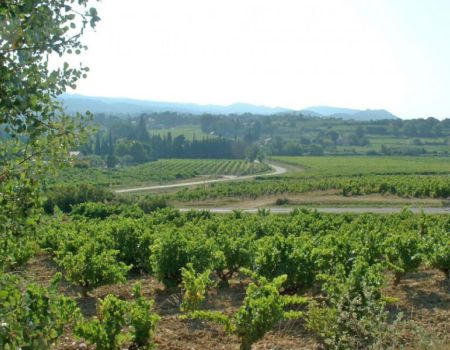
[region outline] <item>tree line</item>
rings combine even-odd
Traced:
[[[175,136],[174,137],[170,131],[163,135],[157,134],[150,135],[147,126],[147,119],[144,115],[139,118],[137,123],[131,124],[122,132],[114,132],[118,129],[111,126],[108,130],[103,129],[98,131],[95,136],[83,145],[80,149],[84,155],[94,155],[106,157],[107,165],[112,167],[120,161],[125,164],[142,163],[162,158],[189,158],[193,159],[197,158],[220,159],[243,159],[246,155],[245,150],[248,146],[247,143],[238,139],[230,139],[215,136],[207,137],[188,139],[182,134]]]

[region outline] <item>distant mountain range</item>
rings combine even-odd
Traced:
[[[80,112],[88,110],[94,113],[106,113],[133,114],[147,112],[162,112],[169,111],[181,113],[198,114],[208,113],[215,114],[239,114],[250,113],[267,115],[292,111],[284,108],[260,106],[242,103],[237,103],[226,106],[214,105],[203,105],[191,103],[182,103],[162,102],[121,98],[99,97],[92,97],[88,96],[64,94],[59,98],[63,101],[68,113]]]
[[[371,120],[394,119],[400,119],[388,111],[383,109],[375,110],[366,109],[368,110],[362,110],[343,108],[324,106],[312,106],[314,107],[309,107],[301,111],[305,114],[309,113],[313,116],[319,116],[352,120],[357,120],[364,121]]]
[[[360,110],[323,106],[319,106],[309,107],[300,111],[296,111],[286,108],[261,106],[243,103],[237,103],[226,106],[214,105],[203,105],[191,103],[182,103],[162,102],[121,98],[99,97],[84,96],[75,94],[62,94],[59,99],[64,103],[66,113],[84,112],[88,110],[94,113],[104,113],[108,114],[112,113],[130,115],[148,112],[162,112],[169,111],[181,113],[198,114],[208,113],[213,114],[239,114],[250,113],[255,114],[268,115],[286,112],[299,112],[306,115],[321,117],[326,117],[359,120],[397,119],[396,116],[385,110]]]

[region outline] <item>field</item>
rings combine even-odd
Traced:
[[[222,160],[200,159],[188,160],[190,159],[172,159],[168,160],[160,160],[139,165],[131,166],[127,166],[115,169],[95,168],[69,168],[63,169],[57,177],[51,180],[51,183],[81,184],[82,183],[103,186],[134,186],[152,183],[164,183],[194,178],[200,176],[213,176],[232,175],[236,176],[254,174],[266,172],[271,169],[267,165],[258,163],[252,163],[241,160]]]
[[[444,158],[390,157],[277,157],[273,162],[285,166],[288,173],[200,186],[158,195],[113,195],[106,186],[130,186],[152,181],[164,183],[200,176],[238,175],[268,172],[269,165],[235,160],[166,160],[113,170],[71,168],[58,181],[58,186],[48,192],[44,208],[49,215],[41,217],[36,233],[20,241],[8,238],[6,258],[15,274],[0,279],[3,327],[13,325],[5,341],[0,334],[0,344],[23,344],[22,338],[48,342],[42,349],[63,350],[103,350],[160,348],[170,350],[219,348],[225,350],[316,349],[446,349],[450,344],[448,319],[450,315],[450,223],[448,215],[417,215],[407,210],[392,215],[360,214],[326,214],[298,208],[285,215],[272,215],[266,206],[299,204],[321,206],[325,200],[345,198],[345,205],[400,205],[420,202],[433,207],[450,196],[449,168]],[[236,203],[231,214],[215,214],[203,210],[182,212],[167,206],[173,203],[200,208],[205,201]],[[259,209],[254,215],[239,210],[252,201]]]
[[[158,315],[161,319],[154,324],[155,329],[148,341],[157,345],[159,349],[250,349],[242,346],[250,339],[251,349],[354,349],[420,348],[443,349],[449,345],[450,287],[448,278],[449,246],[449,222],[446,216],[416,216],[406,211],[397,215],[331,215],[299,210],[287,216],[275,216],[262,212],[258,215],[236,213],[229,215],[215,215],[204,212],[190,212],[183,214],[173,210],[163,210],[146,215],[135,210],[97,219],[92,210],[87,218],[75,212],[63,221],[48,218],[39,230],[39,245],[41,252],[25,267],[23,275],[31,281],[48,285],[53,274],[62,270],[64,278],[58,292],[75,299],[85,325],[91,325],[101,303],[106,297],[112,303],[124,303],[122,312],[137,305],[144,309],[146,303],[135,304],[133,285],[140,282],[143,297],[156,301],[148,315]],[[52,349],[76,350],[81,342],[88,344],[88,349],[92,349],[96,338],[85,332],[80,341],[74,334],[81,334],[72,319]],[[134,330],[119,313],[109,316],[117,326],[124,342],[121,348],[133,349]],[[228,318],[237,328],[228,332],[218,322],[219,316]],[[192,263],[195,275],[182,274],[181,270],[188,262]],[[277,311],[284,301],[298,304],[281,313]],[[271,280],[284,274],[288,277],[280,287]],[[268,280],[255,280],[251,273],[256,273]],[[353,312],[354,319],[345,317],[346,312]],[[205,277],[216,282],[203,284]],[[88,248],[95,242],[95,251]],[[238,315],[248,321],[239,321]]]
[[[431,198],[446,200],[450,195],[450,163],[447,158],[415,157],[347,157],[275,157],[271,158],[276,164],[287,167],[288,172],[279,176],[266,177],[258,176],[253,180],[230,183],[217,183],[190,189],[184,189],[169,195],[169,199],[181,202],[216,200],[227,198],[231,201],[233,198],[246,199],[254,199],[266,196],[272,197],[272,203],[276,199],[300,194],[309,193],[310,201],[315,206],[327,203],[318,203],[320,196],[333,190],[335,195],[347,198],[342,201],[343,205],[352,205],[351,198],[355,198],[360,205],[364,200],[359,197],[375,194],[387,195],[386,200],[378,199],[378,205],[387,205],[391,202],[395,204],[388,196],[394,196],[405,199],[414,198],[418,199]],[[329,204],[336,204],[336,200],[331,200]],[[304,200],[300,202],[309,202]]]
[[[209,138],[216,136],[209,134],[203,132],[199,126],[195,125],[182,125],[184,126],[179,126],[175,128],[152,129],[151,134],[155,135],[159,135],[163,136],[171,133],[172,137],[176,137],[182,135],[188,139],[192,140],[193,139],[199,139],[208,137]]]
[[[381,175],[395,175],[418,174],[422,175],[435,174],[450,174],[450,157],[409,157],[353,156],[345,156],[301,157],[284,157],[272,157],[277,161],[301,167],[305,171],[298,174],[301,176],[332,176]]]
[[[401,119],[384,110],[353,110],[322,106],[299,110],[265,107],[263,99],[246,79],[273,88],[268,75],[282,63],[301,67],[306,54],[317,72],[311,84],[295,74],[302,73],[294,67],[291,79],[311,91],[303,95],[304,103],[327,101],[338,74],[348,72],[348,57],[335,58],[343,50],[358,61],[358,43],[351,32],[378,33],[379,22],[367,17],[371,10],[341,6],[305,9],[311,26],[294,11],[281,23],[287,7],[251,6],[213,2],[198,8],[191,4],[172,10],[154,2],[140,12],[147,23],[136,20],[138,2],[96,6],[87,0],[45,1],[0,1],[0,350],[450,350],[450,119],[423,118]],[[376,95],[379,104],[415,115],[444,115],[442,84],[434,84],[433,99],[422,96],[421,71],[413,72],[410,65],[382,79],[393,88],[387,101]],[[385,60],[387,71],[401,61],[401,52],[424,52],[419,61],[438,70],[424,30],[417,29],[406,36],[410,20],[402,15],[395,22],[415,50],[403,45]],[[72,95],[83,77],[83,91],[133,94],[178,97],[179,102],[138,101],[131,98],[106,98]],[[83,33],[94,29],[102,17],[108,20],[98,40],[87,40],[114,44],[97,47],[94,60],[86,60]],[[371,53],[356,66],[360,83],[350,85],[368,94],[363,84],[378,85],[363,69],[382,62]],[[182,70],[213,57],[215,67],[226,67],[239,79],[223,79],[205,69]],[[118,57],[107,79],[89,73],[89,65]],[[166,83],[158,85],[158,75],[130,74],[127,56],[141,73],[158,61],[156,55],[164,60],[157,68]],[[342,29],[321,43],[314,31],[325,32],[332,16],[340,19]],[[289,36],[304,50],[303,40],[319,43],[321,50],[305,50],[302,58],[289,50]],[[262,105],[234,102],[224,92],[237,86],[245,87],[239,97],[261,101]],[[227,26],[238,31],[251,50],[234,50],[234,33],[221,31]],[[245,67],[271,48],[280,53],[277,59]],[[341,102],[364,108],[364,94],[350,94]],[[289,105],[288,87],[277,76],[279,97]],[[150,58],[130,41],[143,33],[142,47],[151,48]],[[387,38],[378,38],[373,50],[390,46],[379,39],[399,38],[383,29]],[[349,12],[351,21],[344,21],[332,8]],[[181,53],[176,69],[167,65],[176,62],[165,55]],[[117,16],[120,35],[109,30]],[[418,96],[417,104],[395,97]],[[209,33],[215,38],[216,49],[206,40]],[[409,91],[394,92],[405,82]],[[190,96],[205,104],[187,103]],[[56,66],[48,55],[61,57]],[[426,12],[426,20],[433,20],[433,11]],[[382,14],[401,13],[388,8]],[[230,105],[209,104],[223,100]],[[99,85],[114,80],[114,86]],[[276,94],[266,103],[276,103]],[[125,25],[128,19],[139,25]]]

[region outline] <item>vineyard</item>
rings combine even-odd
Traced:
[[[313,211],[295,210],[288,216],[271,215],[266,209],[253,216],[237,211],[229,215],[214,215],[208,212],[196,211],[184,213],[168,208],[145,214],[137,205],[107,211],[107,204],[87,203],[74,207],[70,216],[57,212],[43,221],[38,230],[36,240],[13,246],[7,257],[12,269],[23,272],[3,278],[0,302],[2,312],[0,342],[2,349],[77,349],[80,342],[88,343],[88,349],[147,349],[155,345],[162,349],[211,348],[234,349],[298,348],[357,349],[414,348],[417,341],[444,346],[450,343],[449,315],[450,220],[448,216],[414,215],[407,211],[391,216],[319,214]],[[429,297],[423,293],[417,300],[417,284],[409,283],[419,272],[424,285],[434,286],[432,301],[439,298],[430,315],[426,306],[414,303],[427,301]],[[33,282],[22,295],[18,291],[23,279]],[[33,257],[29,264],[17,270],[22,257]],[[63,273],[52,282],[49,278],[58,271]]]
[[[447,158],[403,157],[379,157],[375,158],[371,157],[273,157],[274,160],[286,166],[291,166],[288,172],[282,176],[272,177],[257,177],[250,181],[236,182],[232,184],[226,183],[217,183],[206,186],[190,189],[184,189],[170,195],[169,199],[184,202],[223,198],[248,198],[255,199],[262,196],[273,196],[304,193],[318,191],[337,190],[345,197],[374,194],[391,195],[406,198],[434,198],[445,199],[450,196],[450,163]]]
[[[224,175],[234,175],[236,176],[260,173],[270,170],[270,167],[261,163],[252,163],[242,160],[224,160],[202,159],[195,160],[181,159],[166,159],[134,166],[127,166],[122,168],[112,169],[90,168],[71,168],[63,169],[57,177],[50,180],[51,184],[57,183],[80,184],[93,184],[101,186],[123,186],[145,184],[150,182],[157,183],[188,179],[203,175],[217,176]]]
[[[273,157],[273,159],[287,164],[301,167],[305,170],[294,175],[299,176],[305,176],[309,177],[314,176],[326,177],[345,176],[376,175],[408,175],[412,174],[425,175],[435,175],[450,174],[450,158],[446,157],[392,157],[381,156],[377,157],[357,156],[350,156],[332,157],[328,156],[318,157],[287,157]]]
[[[333,189],[340,191],[343,196],[349,196],[379,193],[380,194],[391,194],[403,197],[428,198],[440,198],[444,199],[450,196],[450,175],[437,176],[419,175],[411,176],[381,175],[379,176],[335,177],[314,178],[308,179],[284,177],[272,177],[268,178],[258,177],[253,180],[236,182],[232,184],[226,183],[217,183],[206,186],[190,189],[183,189],[167,197],[171,199],[181,201],[189,201],[220,198],[255,198],[266,195],[278,195],[302,193],[314,191],[321,191]]]
[[[238,103],[226,106],[150,102],[155,107],[129,99],[82,98],[78,107],[72,110],[68,104],[78,86],[93,92],[96,84],[89,87],[89,62],[101,62],[103,57],[133,58],[123,54],[134,36],[144,34],[147,47],[168,46],[162,34],[177,34],[177,14],[172,11],[147,11],[142,4],[97,4],[90,0],[0,1],[0,350],[270,350],[319,350],[450,349],[450,218],[445,207],[450,204],[449,119],[438,120],[434,118],[402,120],[384,110],[354,110],[319,106],[333,114],[288,110]],[[290,194],[299,194],[306,204],[323,205],[326,195],[339,204],[375,203],[396,214],[323,214],[316,210],[290,207],[298,203]],[[156,37],[148,38],[143,31],[123,33],[128,14],[142,13],[145,17],[156,12],[164,24]],[[109,34],[114,44],[96,48],[94,61],[84,51],[96,42],[109,42],[108,37],[82,39],[85,32],[95,29],[101,17],[109,18],[107,26],[97,32],[103,35],[116,26],[124,35]],[[179,11],[186,23],[199,21],[194,37],[205,43],[204,30],[213,30],[194,3]],[[208,4],[207,10],[225,24],[234,22],[222,14],[240,12]],[[250,21],[255,18],[263,24],[259,6],[252,6],[251,17],[242,11],[249,29],[260,28]],[[138,85],[122,84],[120,63],[109,73],[118,88]],[[177,45],[169,39],[170,49],[189,54],[197,45]],[[359,16],[368,11],[350,11],[355,24],[373,22]],[[274,22],[264,26],[271,32],[299,27],[290,25],[283,29]],[[430,203],[435,207],[400,209],[412,203]],[[398,106],[399,110],[423,110],[426,106]],[[313,16],[320,30],[329,22]],[[287,205],[273,213],[265,205]],[[400,80],[421,82],[407,74]],[[207,205],[221,214],[199,208]],[[217,203],[232,204],[227,208],[216,207]],[[252,215],[243,210],[250,202]],[[325,11],[305,11],[319,15]],[[387,207],[395,200],[398,207]]]

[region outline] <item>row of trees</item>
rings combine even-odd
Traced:
[[[136,145],[129,143],[128,147],[134,146],[132,150],[125,154],[123,148],[121,153],[129,157],[124,162],[140,162],[145,159],[173,157],[194,158],[206,157],[211,158],[244,158],[248,147],[253,144],[264,145],[264,153],[279,155],[320,155],[326,152],[331,153],[336,152],[336,146],[361,147],[370,146],[369,136],[388,136],[412,138],[411,145],[392,147],[378,151],[371,150],[366,153],[403,154],[407,155],[428,153],[425,148],[416,147],[417,143],[422,143],[417,137],[437,138],[444,137],[444,141],[435,141],[430,144],[444,144],[449,134],[449,126],[447,120],[441,121],[433,118],[412,120],[390,120],[358,122],[326,118],[315,118],[294,114],[280,114],[268,117],[250,114],[225,116],[207,114],[199,116],[166,112],[164,113],[153,113],[129,118],[100,115],[95,117],[95,121],[100,124],[101,130],[96,137],[83,146],[83,153],[105,156],[114,154],[115,144],[120,140],[134,141],[141,143]],[[173,137],[170,133],[150,135],[148,130],[156,130],[169,127],[183,127],[187,125],[200,127],[202,131],[210,136],[205,138],[188,140],[183,134]]]
[[[111,128],[107,131],[101,131],[96,134],[95,139],[91,139],[81,147],[81,151],[86,155],[111,156],[116,156],[122,158],[125,163],[141,163],[161,158],[201,158],[224,159],[241,159],[245,158],[248,143],[236,139],[232,140],[221,137],[208,137],[188,139],[183,135],[174,136],[169,132],[162,136],[159,134],[150,135],[147,129],[146,119],[142,116],[137,124],[132,129],[127,132],[127,137],[119,137],[114,135]]]

